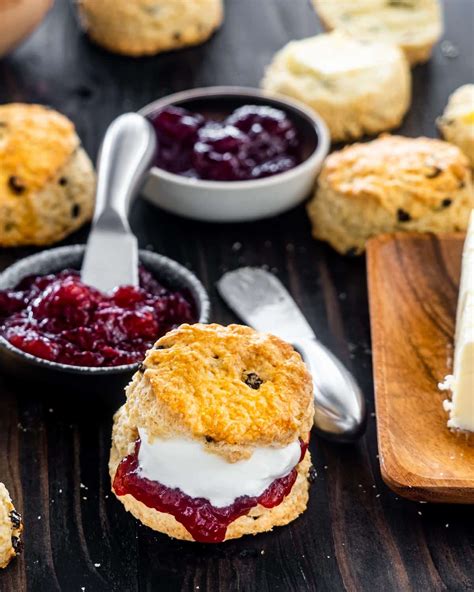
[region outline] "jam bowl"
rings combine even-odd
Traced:
[[[20,349],[11,343],[4,336],[0,335],[0,375],[7,375],[22,380],[47,382],[58,387],[66,387],[75,391],[98,393],[119,393],[139,366],[139,362],[99,366],[67,364],[38,357]],[[140,265],[168,291],[174,291],[179,294],[185,294],[193,309],[193,321],[208,322],[210,304],[206,290],[194,274],[176,262],[156,253],[142,250],[139,254]],[[68,269],[79,270],[84,259],[85,245],[74,245],[47,250],[25,258],[12,265],[0,274],[0,290],[11,290],[31,276],[44,276],[61,272]]]
[[[210,87],[176,93],[153,102],[141,109],[140,113],[149,119],[156,128],[158,143],[158,158],[150,173],[143,189],[144,197],[165,210],[189,218],[211,222],[232,222],[251,221],[276,215],[296,206],[309,196],[322,163],[328,152],[330,143],[327,127],[318,115],[306,107],[285,97],[269,95],[261,90],[243,87]],[[189,148],[189,135],[197,136],[196,143]],[[242,165],[243,159],[254,163],[253,169]],[[186,161],[187,157],[191,163],[188,171]],[[270,162],[264,159],[269,154]],[[160,154],[160,144],[164,144]]]

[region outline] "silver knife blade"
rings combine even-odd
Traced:
[[[229,306],[244,322],[258,331],[271,333],[287,341],[292,342],[301,339],[314,339],[315,335],[312,329],[288,292],[279,280],[272,274],[260,268],[245,267],[224,274],[217,284],[218,291]]]
[[[138,285],[138,246],[136,237],[130,233],[122,233],[95,228],[90,234],[82,269],[81,278],[83,282],[107,293],[120,285]]]

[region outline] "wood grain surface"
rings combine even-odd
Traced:
[[[457,505],[419,504],[404,500],[385,486],[380,476],[374,411],[370,335],[365,260],[340,257],[327,246],[312,240],[304,206],[273,219],[251,224],[216,225],[186,221],[159,211],[143,200],[136,201],[130,220],[142,246],[172,257],[195,271],[209,289],[213,307],[212,320],[223,323],[237,320],[218,298],[214,285],[224,271],[243,265],[266,265],[275,272],[292,293],[321,340],[353,370],[366,395],[370,417],[366,436],[355,446],[335,446],[313,437],[311,449],[317,473],[307,512],[291,525],[266,534],[212,547],[170,540],[139,525],[111,495],[107,467],[112,411],[96,401],[71,396],[69,392],[50,392],[39,384],[28,387],[0,380],[0,479],[6,483],[25,519],[25,547],[23,556],[0,574],[0,592],[92,592],[185,591],[264,592],[337,591],[474,591],[474,534],[472,508]],[[120,113],[138,109],[155,98],[186,88],[217,84],[257,85],[272,54],[290,39],[304,37],[322,30],[308,0],[226,0],[226,24],[206,45],[148,59],[129,59],[109,54],[89,43],[77,26],[72,3],[57,0],[51,13],[29,40],[0,63],[0,102],[23,101],[47,103],[71,116],[89,154],[94,158],[107,125]],[[447,58],[438,46],[430,63],[414,70],[414,102],[401,130],[403,134],[437,136],[433,120],[443,109],[449,94],[458,86],[474,79],[472,26],[474,15],[472,0],[446,0],[446,39],[455,44],[460,54],[454,59]],[[0,250],[0,270],[27,253],[30,249]],[[67,242],[82,242],[88,237],[86,228]]]
[[[389,235],[370,240],[367,251],[368,277],[378,438],[381,469],[384,481],[399,494],[414,500],[474,504],[474,447],[468,445],[465,436],[452,434],[446,427],[447,415],[441,404],[448,395],[436,387],[452,369],[454,330],[462,251],[464,236],[441,236],[399,234]]]

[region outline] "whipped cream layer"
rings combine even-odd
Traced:
[[[298,464],[301,453],[300,442],[296,441],[283,448],[257,447],[249,459],[231,463],[219,455],[208,452],[200,442],[183,438],[163,439],[155,437],[151,443],[144,429],[139,428],[141,443],[138,457],[140,476],[160,483],[170,488],[178,488],[184,493],[194,498],[206,498],[214,507],[224,507],[232,504],[238,498],[242,496],[259,497],[274,480],[286,476]]]

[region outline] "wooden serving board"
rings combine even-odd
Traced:
[[[452,369],[453,341],[462,249],[464,236],[454,234],[437,236],[400,233],[382,236],[370,241],[368,247],[368,277],[379,453],[382,476],[387,485],[401,495],[410,499],[437,502],[474,503],[474,447],[468,445],[465,438],[451,433],[446,426],[447,416],[441,404],[448,393],[440,392],[437,386]]]

